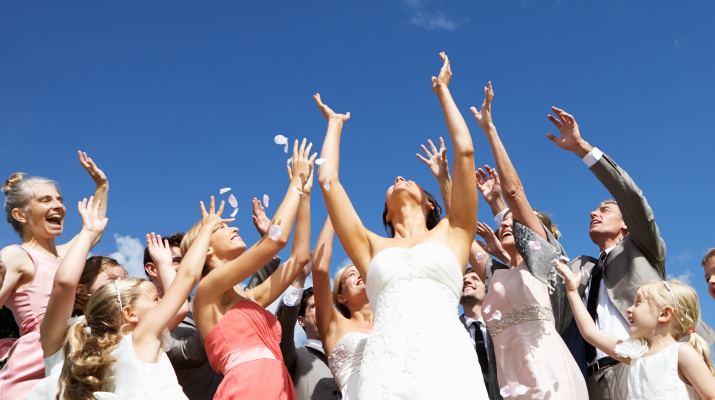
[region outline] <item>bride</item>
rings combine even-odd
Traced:
[[[447,56],[442,52],[443,65],[438,78],[432,77],[432,85],[441,105],[454,148],[453,185],[450,209],[444,219],[439,220],[436,201],[416,183],[399,176],[387,191],[384,219],[391,227],[392,238],[381,237],[364,227],[338,178],[340,137],[343,126],[351,114],[337,114],[322,102],[319,93],[314,96],[317,105],[329,123],[321,155],[326,160],[319,170],[319,178],[327,208],[340,242],[361,276],[366,277],[366,291],[374,313],[374,326],[365,348],[357,399],[399,398],[422,399],[449,398],[466,398],[487,399],[479,364],[468,334],[458,319],[457,309],[471,244],[476,231],[477,189],[475,182],[474,149],[468,129],[448,89],[451,72]]]

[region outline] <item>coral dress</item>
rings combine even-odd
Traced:
[[[19,327],[21,336],[18,340],[9,338],[0,340],[0,359],[9,358],[6,364],[0,372],[0,399],[25,399],[37,382],[45,377],[45,365],[40,340],[40,325],[45,313],[59,261],[35,250],[21,247],[30,257],[34,265],[35,275],[32,284],[26,288],[13,290],[5,304],[12,312]]]
[[[205,342],[205,347],[210,364],[218,372],[225,376],[217,390],[214,399],[218,400],[227,399],[296,400],[296,395],[292,380],[285,366],[280,349],[281,329],[278,320],[267,310],[250,300],[242,300],[235,304],[207,334]]]

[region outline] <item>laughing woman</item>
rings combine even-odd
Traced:
[[[0,251],[6,270],[4,278],[0,283],[0,306],[5,305],[11,310],[20,328],[20,339],[0,339],[0,359],[10,357],[0,373],[0,399],[23,399],[27,397],[34,384],[45,376],[45,367],[40,339],[40,325],[45,313],[52,287],[54,276],[60,261],[77,237],[65,244],[56,246],[55,239],[61,235],[66,211],[58,185],[55,181],[38,177],[30,177],[23,173],[15,173],[5,183],[2,189],[6,196],[5,209],[8,221],[22,239],[22,245],[10,245]],[[108,192],[108,182],[105,175],[85,153],[79,152],[79,160],[96,184],[95,199],[101,202],[98,215],[100,219],[105,218]],[[93,245],[99,242],[100,236]]]

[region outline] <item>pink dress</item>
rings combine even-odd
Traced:
[[[30,286],[24,289],[17,289],[12,292],[5,304],[12,312],[20,328],[20,339],[14,339],[7,338],[0,340],[0,359],[9,358],[6,364],[0,372],[0,399],[25,399],[37,382],[45,377],[45,365],[40,340],[40,324],[44,316],[54,280],[55,273],[59,265],[59,261],[35,250],[21,247],[30,257],[34,265],[35,276]]]
[[[493,343],[496,358],[498,382],[503,397],[522,399],[543,399],[558,400],[588,399],[587,387],[583,376],[569,350],[556,329],[547,285],[535,278],[523,262],[513,269],[502,269],[494,271],[488,293],[482,305],[483,316]]]
[[[243,300],[235,304],[208,333],[205,342],[205,347],[210,364],[218,372],[225,376],[218,389],[213,399],[217,400],[229,399],[296,400],[296,395],[292,381],[284,363],[280,349],[281,330],[279,322],[272,314],[251,300]]]

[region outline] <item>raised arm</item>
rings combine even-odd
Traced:
[[[308,158],[311,148],[310,144],[303,154],[293,161],[297,174],[307,174],[308,178],[302,188],[302,193],[297,214],[296,224],[290,257],[279,270],[274,273],[264,282],[252,289],[255,302],[264,307],[268,306],[281,295],[310,261],[310,200],[313,178],[313,163],[317,153]],[[292,181],[292,171],[289,170],[289,177]]]
[[[500,172],[501,190],[506,202],[512,213],[514,220],[518,221],[535,232],[541,237],[545,239],[547,238],[545,230],[534,213],[525,195],[524,189],[513,165],[510,160],[505,148],[498,135],[491,116],[491,104],[494,94],[490,81],[484,89],[485,93],[485,100],[479,111],[474,107],[470,107],[479,125],[484,131],[490,144],[496,164],[497,168]]]
[[[87,156],[86,152],[78,151],[80,165],[86,170],[95,183],[96,187],[94,198],[100,205],[98,217],[101,219],[106,218],[108,198],[108,181],[106,176],[102,170],[100,170],[91,158]],[[75,237],[63,245],[58,246],[58,251],[61,256],[64,256],[78,236]],[[101,234],[92,244],[93,248],[101,239]]]
[[[559,271],[563,275],[565,282],[566,294],[572,309],[574,318],[581,334],[585,340],[595,347],[612,357],[626,364],[630,364],[630,358],[620,357],[615,353],[614,349],[616,345],[623,341],[604,331],[600,331],[596,326],[581,298],[578,292],[578,287],[581,281],[582,272],[577,275],[572,272],[569,267],[557,259],[552,260]]]
[[[458,237],[464,240],[466,254],[473,240],[476,229],[476,217],[478,209],[478,195],[474,178],[475,174],[474,159],[474,148],[468,128],[451,95],[448,86],[452,76],[450,64],[448,57],[443,51],[440,55],[444,63],[437,78],[432,76],[432,85],[440,103],[445,119],[448,131],[454,148],[453,180],[450,211],[446,214],[451,228],[458,233]]]
[[[78,204],[78,210],[82,218],[82,229],[75,239],[73,244],[61,262],[55,274],[52,288],[45,315],[40,327],[40,340],[45,358],[49,357],[61,349],[65,334],[68,330],[67,321],[72,315],[75,299],[76,290],[86,262],[87,256],[93,244],[102,234],[107,224],[107,218],[100,216],[101,202],[90,197],[89,202],[86,198]]]
[[[496,170],[485,164],[484,169],[480,168],[478,169],[476,174],[477,186],[481,192],[486,202],[490,205],[493,215],[496,216],[508,208],[502,197],[501,185],[499,176]]]
[[[546,136],[562,149],[572,152],[582,159],[591,152],[594,164],[589,168],[617,202],[625,223],[628,228],[629,236],[648,257],[663,279],[665,276],[665,265],[666,251],[665,244],[660,235],[653,212],[641,190],[637,186],[630,176],[611,159],[582,138],[579,127],[573,116],[558,108],[552,106],[552,110],[559,118],[548,115],[549,120],[559,129],[561,136],[557,137],[550,133]]]
[[[304,153],[306,141],[304,138],[299,151],[297,139],[294,143],[292,169],[292,179],[282,202],[275,214],[268,232],[255,244],[238,257],[213,270],[202,279],[196,292],[194,307],[198,310],[207,305],[213,304],[236,285],[243,281],[273,258],[277,253],[285,247],[290,237],[303,190],[304,185],[308,178],[307,168],[303,164],[307,163],[308,157],[297,156]]]
[[[373,234],[366,229],[357,214],[344,188],[339,180],[339,150],[342,130],[344,123],[348,121],[351,113],[337,114],[326,105],[322,103],[320,95],[316,94],[314,98],[319,109],[328,122],[327,130],[320,157],[328,160],[318,168],[319,181],[328,212],[335,224],[335,230],[347,254],[355,263],[357,268],[365,275],[372,258],[370,242],[370,238]]]
[[[174,282],[177,272],[173,266],[173,259],[171,249],[168,240],[163,240],[153,232],[150,234],[146,234],[147,248],[156,268],[157,274],[162,288],[166,291]],[[189,314],[189,303],[187,299],[167,325],[168,330],[172,330],[179,325],[184,318]]]
[[[449,172],[449,165],[446,153],[446,149],[443,138],[440,136],[440,148],[438,152],[431,139],[428,141],[431,151],[427,149],[423,144],[421,148],[427,156],[427,159],[418,153],[416,155],[419,159],[427,165],[434,176],[437,180],[439,185],[445,211],[448,215],[451,208],[452,181]]]
[[[281,257],[276,256],[251,276],[244,289],[246,290],[254,288],[269,278],[277,269],[281,263]],[[253,214],[252,218],[257,231],[262,238],[265,235],[270,227],[271,220],[267,216],[261,202],[255,197],[252,202],[253,210]]]
[[[332,225],[330,216],[326,220],[317,242],[314,254],[313,279],[314,295],[316,306],[316,322],[319,333],[325,347],[335,331],[338,318],[344,318],[335,308],[332,301],[332,294],[330,278],[330,263],[332,255],[332,250],[335,232]],[[330,343],[331,346],[335,343]]]
[[[191,291],[199,280],[204,265],[211,236],[216,229],[225,223],[233,221],[233,217],[225,220],[221,216],[224,206],[223,200],[217,212],[215,208],[215,202],[212,195],[209,213],[206,212],[203,202],[200,203],[203,216],[202,225],[196,238],[184,256],[180,264],[175,278],[170,287],[166,288],[164,295],[156,307],[148,311],[138,322],[132,336],[135,352],[142,361],[149,362],[154,362],[156,353],[161,346],[160,335],[187,299]]]

